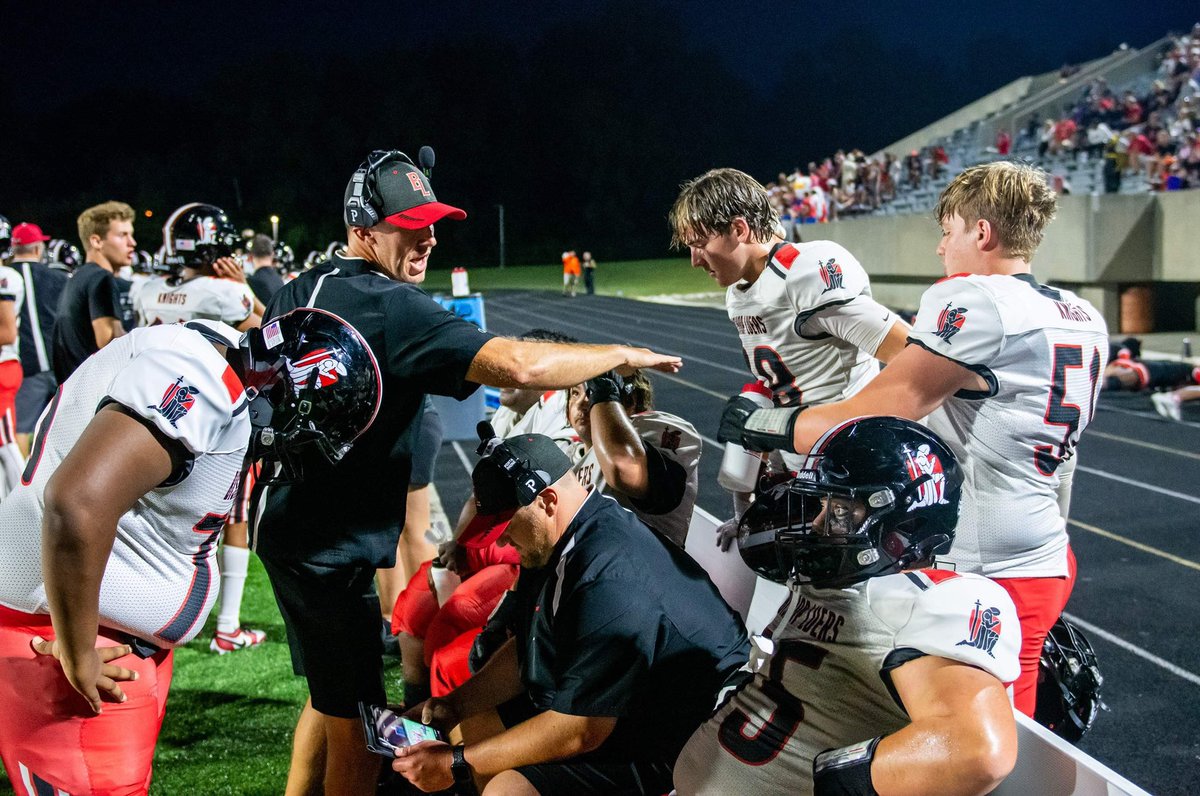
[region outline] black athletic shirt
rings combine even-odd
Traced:
[[[20,353],[24,376],[28,377],[51,369],[53,349],[53,331],[60,297],[69,278],[65,273],[52,269],[42,261],[12,261],[11,266],[22,274],[25,286],[25,296],[20,315],[19,333],[20,339]]]
[[[258,268],[248,276],[247,282],[257,298],[265,304],[283,287],[284,283],[280,274],[273,266],[264,266]]]
[[[53,366],[58,383],[62,384],[87,357],[98,350],[92,320],[106,317],[121,319],[121,314],[117,306],[115,279],[113,274],[95,263],[88,262],[76,270],[63,289],[60,298],[53,334]]]
[[[442,308],[417,286],[392,280],[372,268],[366,260],[335,255],[328,263],[305,272],[277,292],[267,307],[267,322],[297,307],[312,306],[332,312],[353,325],[372,348],[382,373],[384,399],[373,425],[335,467],[313,449],[303,460],[304,483],[266,488],[265,510],[255,533],[258,554],[277,560],[333,565],[352,563],[385,567],[394,565],[396,545],[404,523],[412,454],[418,439],[420,414],[426,394],[446,395],[462,400],[479,386],[464,379],[476,352],[493,336]]]
[[[522,571],[517,586],[518,611],[515,626],[521,677],[536,708],[579,716],[617,717],[617,724],[608,739],[589,755],[589,759],[673,761],[693,731],[712,713],[721,685],[748,660],[749,646],[744,625],[697,562],[677,546],[649,528],[611,498],[593,491],[579,510],[543,568]]]

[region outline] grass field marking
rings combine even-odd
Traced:
[[[750,375],[748,371],[694,356],[685,356],[681,354],[675,354],[682,358],[685,363],[692,362],[737,374],[744,379]],[[546,319],[544,315],[540,315],[526,310],[520,310],[513,308],[501,309],[497,314],[502,315],[513,313],[533,317],[544,323]],[[579,323],[555,319],[555,321],[571,328],[583,330],[590,333],[595,332],[592,328]],[[705,391],[723,398],[730,396],[724,395],[699,388]],[[620,340],[616,336],[609,334],[607,338],[613,340]],[[676,353],[669,351],[659,351],[659,353],[670,354]]]
[[[654,370],[647,370],[646,372],[651,376],[664,378],[673,381],[677,382],[685,386],[724,401],[729,400],[730,394],[721,393],[707,388],[688,380],[682,378],[676,375]]]
[[[1124,544],[1146,553],[1157,556],[1190,569],[1200,572],[1200,563],[1175,555],[1146,544],[1128,538],[1119,534],[1073,519],[1069,519],[1068,524],[1117,542]]]
[[[1084,630],[1113,644],[1165,670],[1178,677],[1196,685],[1200,685],[1200,676],[1149,652],[1144,649],[1082,619],[1064,611],[1063,616]]]
[[[451,444],[457,456],[469,477],[473,472],[473,467],[463,448],[458,441],[452,441]]]
[[[1168,496],[1177,499],[1200,504],[1200,498],[1190,495],[1121,476],[1079,464],[1076,470],[1086,473]]]
[[[1089,436],[1095,436],[1109,440],[1123,443],[1189,458],[1200,460],[1200,454],[1190,451],[1181,450],[1121,436],[1093,430],[1086,430],[1084,433]]]

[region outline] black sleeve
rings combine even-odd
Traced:
[[[115,305],[116,287],[114,277],[106,272],[98,274],[86,287],[89,312],[89,321],[105,317],[122,318]]]
[[[649,472],[649,491],[645,498],[630,498],[630,502],[639,510],[652,515],[666,514],[678,507],[684,496],[687,479],[687,472],[679,463],[666,457],[657,448],[642,441],[646,452]]]
[[[387,363],[382,363],[392,376],[415,380],[425,393],[449,396],[461,400],[470,395],[479,385],[466,381],[466,374],[479,349],[494,336],[443,308],[420,290],[413,287],[394,291],[386,311]]]

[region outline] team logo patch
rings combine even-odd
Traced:
[[[1000,636],[1002,625],[999,616],[1001,611],[995,607],[983,609],[979,600],[977,600],[969,618],[968,631],[968,638],[958,642],[955,646],[967,646],[981,650],[994,658],[993,650]]]
[[[841,266],[837,263],[833,257],[828,260],[823,262],[818,259],[819,274],[825,286],[823,293],[832,290],[843,288],[843,272]]]
[[[945,503],[945,474],[939,457],[931,451],[929,445],[920,445],[915,452],[909,450],[905,450],[906,468],[911,479],[915,481],[926,476],[929,476],[918,488],[918,499],[910,506],[909,511],[922,507]]]
[[[950,343],[952,337],[958,333],[964,325],[967,309],[963,307],[953,307],[949,302],[944,309],[939,313],[935,335]]]
[[[327,387],[337,382],[340,377],[349,375],[346,367],[331,354],[329,349],[323,348],[311,352],[296,360],[287,362],[288,369],[294,386],[297,392],[308,386],[314,372],[317,376],[312,385],[318,388]]]
[[[157,406],[150,406],[146,408],[156,409],[173,427],[177,427],[177,422],[185,416],[194,405],[196,396],[201,393],[194,387],[183,383],[183,377],[179,376],[176,381],[167,388]]]
[[[213,244],[217,243],[217,225],[215,220],[211,217],[204,217],[198,220],[197,225],[198,238],[196,244]]]
[[[664,429],[660,439],[660,448],[666,450],[673,451],[677,451],[681,443],[681,431],[677,429]]]

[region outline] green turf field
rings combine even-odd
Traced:
[[[629,261],[611,263],[599,262],[596,272],[596,291],[602,295],[620,295],[631,297],[668,294],[711,293],[724,293],[705,272],[691,267],[685,258]],[[512,266],[502,269],[495,267],[468,269],[471,290],[478,291],[505,289],[522,289],[562,291],[562,265],[557,263],[552,265],[536,265]],[[429,272],[424,286],[429,292],[450,291],[451,271],[438,269]],[[577,290],[583,293],[582,279]]]
[[[243,624],[265,630],[269,637],[263,646],[218,657],[207,647],[215,624],[215,609],[206,628],[194,642],[176,652],[173,681],[155,757],[151,794],[199,796],[214,794],[282,794],[289,762],[292,730],[308,692],[302,680],[292,675],[284,628],[266,574],[253,556],[242,609]],[[398,659],[388,659],[387,686],[390,700],[399,701],[402,696]],[[0,794],[14,793],[7,779],[0,772]]]

